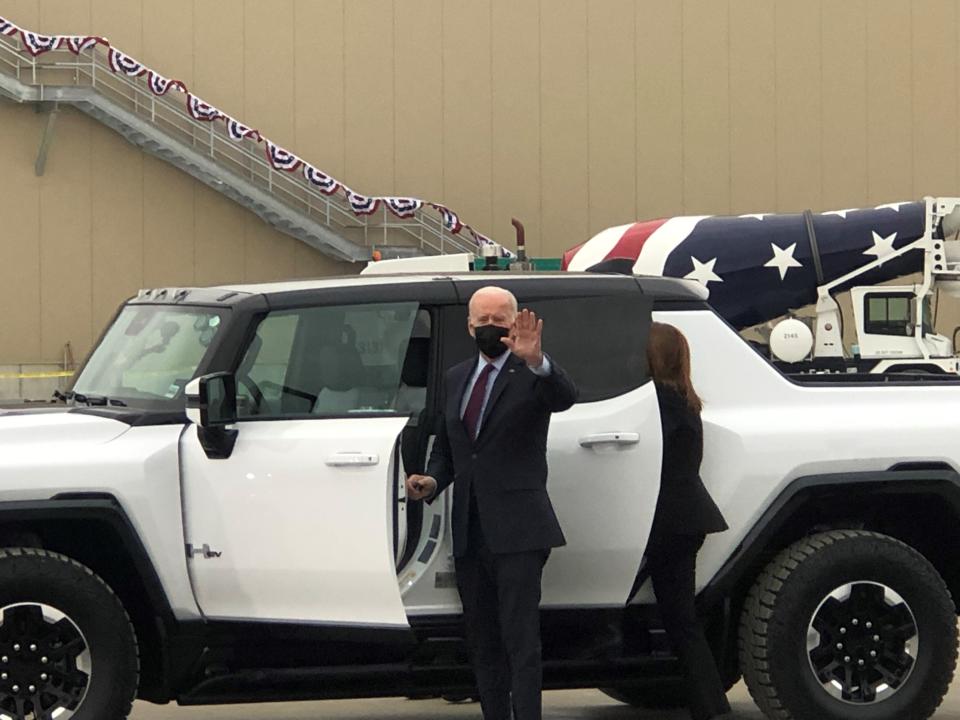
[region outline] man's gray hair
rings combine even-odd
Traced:
[[[506,289],[498,286],[485,286],[475,291],[470,299],[468,310],[472,310],[474,298],[482,294],[487,295],[497,295],[509,301],[514,315],[518,314],[519,310],[517,300],[513,293]]]

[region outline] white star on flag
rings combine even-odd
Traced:
[[[737,216],[743,218],[752,218],[760,220],[763,220],[764,217],[771,213],[757,213],[753,214],[745,214]]]
[[[879,259],[891,254],[894,252],[893,244],[896,238],[896,232],[886,237],[880,236],[877,232],[873,231],[872,233],[874,246],[864,251],[863,255],[872,255]]]
[[[784,279],[788,269],[792,267],[802,267],[802,264],[792,256],[797,246],[796,242],[785,249],[780,247],[773,243],[770,244],[774,254],[771,260],[765,263],[763,267],[774,267],[779,270],[781,281]]]
[[[847,208],[847,209],[828,211],[821,213],[821,215],[837,215],[846,220],[846,214],[849,212],[858,210],[858,208]]]
[[[900,210],[900,206],[908,203],[905,202],[896,202],[885,204],[879,205],[874,209],[891,209],[897,212],[901,211]]]
[[[685,279],[692,279],[697,281],[706,286],[712,281],[723,282],[722,278],[715,274],[713,269],[718,258],[714,258],[704,263],[700,261],[695,257],[691,256],[694,268],[693,271],[684,276]]]

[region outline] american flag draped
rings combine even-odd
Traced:
[[[739,329],[766,321],[816,301],[817,286],[838,278],[921,237],[924,231],[924,204],[919,202],[906,202],[865,209],[841,210],[811,215],[813,233],[823,277],[818,279],[813,246],[804,214],[765,214],[734,216],[683,216],[635,223],[606,230],[564,254],[563,269],[584,270],[604,260],[622,259],[631,260],[633,273],[693,279],[705,285],[710,292],[709,303],[730,323]],[[852,284],[874,284],[922,269],[922,252],[908,252],[859,277]]]

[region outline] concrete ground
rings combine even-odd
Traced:
[[[209,707],[205,708],[180,708],[173,705],[161,707],[138,702],[131,717],[135,720],[358,720],[455,720],[480,718],[479,704],[451,704],[441,700],[408,700],[400,698],[384,699]],[[544,720],[689,720],[686,712],[639,712],[617,702],[594,690],[549,691],[545,696]],[[765,720],[752,702],[745,687],[741,682],[729,694],[735,720]],[[934,720],[960,720],[960,682],[955,682]]]

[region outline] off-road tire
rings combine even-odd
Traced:
[[[63,555],[36,548],[0,548],[0,609],[23,604],[52,607],[69,618],[85,639],[90,659],[89,679],[81,704],[73,710],[72,720],[124,720],[131,712],[139,677],[138,647],[134,628],[120,600],[107,584],[87,567]],[[10,682],[0,681],[0,697],[10,697]],[[30,647],[21,647],[16,652],[29,653]],[[12,647],[3,649],[7,653],[13,653]]]
[[[739,638],[740,664],[746,684],[756,704],[770,720],[926,720],[937,710],[950,684],[957,661],[957,618],[949,590],[933,566],[916,550],[893,538],[872,532],[840,530],[816,534],[798,541],[780,553],[758,577],[747,598],[741,619]],[[911,670],[895,693],[877,701],[852,704],[830,694],[814,673],[808,651],[808,628],[822,601],[836,589],[850,583],[880,584],[899,594],[915,619],[917,649]]]

